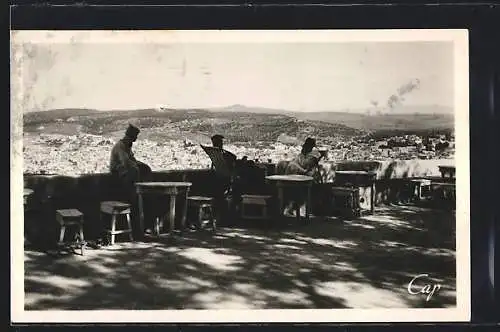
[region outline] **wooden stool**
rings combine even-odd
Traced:
[[[245,219],[268,219],[268,203],[272,196],[266,195],[242,195],[241,210],[241,217]],[[248,214],[246,209],[249,205],[260,206],[261,208],[261,215],[254,215]]]
[[[430,192],[431,184],[431,180],[425,179],[414,179],[410,180],[412,187],[413,193],[412,198],[417,200],[421,200],[425,197],[423,194],[423,189],[427,187],[428,193]]]
[[[440,201],[448,202],[455,206],[456,194],[456,185],[452,183],[443,183],[433,182],[432,185],[433,189],[432,190],[434,198],[435,199],[439,201]]]
[[[361,211],[359,197],[359,188],[347,187],[332,187],[332,194],[334,210],[335,212],[340,213],[341,216],[358,217],[361,215]]]
[[[33,190],[28,188],[24,188],[23,197],[24,205],[25,209],[28,205],[29,199],[31,195],[32,195],[34,191]]]
[[[214,213],[213,198],[209,197],[199,196],[192,196],[188,198],[188,207],[197,210],[197,220],[199,228],[202,228],[204,222],[203,213],[205,209],[208,213],[209,217],[208,221],[211,226],[212,231],[215,232],[216,230],[216,219]]]
[[[84,222],[84,216],[79,210],[75,209],[62,209],[60,210],[56,210],[56,219],[59,223],[61,228],[60,229],[59,244],[63,244],[65,235],[66,227],[77,226],[79,231],[75,233],[74,239],[77,246],[80,247],[82,257],[84,254],[84,248],[86,244],[84,238],[83,226]]]
[[[125,203],[116,201],[106,201],[101,203],[100,210],[102,219],[103,214],[107,215],[111,215],[111,229],[106,229],[106,233],[110,236],[110,243],[112,246],[115,242],[115,236],[118,234],[128,233],[130,241],[133,241],[132,229],[130,216],[131,212],[130,204]],[[116,229],[118,218],[118,216],[125,216],[126,218],[128,228],[124,229]]]

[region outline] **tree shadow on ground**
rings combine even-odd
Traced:
[[[61,309],[70,310],[110,309],[204,309],[335,308],[373,308],[444,307],[455,306],[455,217],[451,212],[408,207],[379,207],[374,215],[354,220],[340,220],[333,218],[316,218],[306,225],[299,225],[295,221],[275,227],[246,223],[245,227],[220,229],[215,235],[205,232],[190,232],[179,238],[154,240],[150,242],[120,243],[114,246],[88,251],[85,256],[66,256],[57,258],[29,250],[25,250],[25,310]],[[419,290],[425,283],[440,284],[441,288],[427,302],[424,294],[409,295],[408,284],[413,277],[428,273],[428,278],[420,278],[413,290]]]

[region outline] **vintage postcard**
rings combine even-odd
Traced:
[[[446,322],[470,320],[468,30],[376,30],[194,31],[11,31],[11,206],[12,322],[202,322]]]

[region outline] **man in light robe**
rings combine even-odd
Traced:
[[[130,124],[127,129],[123,138],[114,145],[111,152],[109,169],[114,181],[117,198],[131,204],[132,208],[132,219],[136,222],[138,217],[137,198],[135,184],[137,182],[149,180],[152,172],[150,167],[144,163],[136,160],[132,151],[132,147],[140,132],[138,128]],[[142,236],[141,231],[135,227],[134,232],[136,236]],[[132,223],[138,226],[138,222]]]

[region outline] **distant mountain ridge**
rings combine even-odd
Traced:
[[[25,132],[39,132],[72,135],[79,133],[106,135],[122,134],[128,123],[133,123],[141,128],[142,137],[158,141],[182,139],[198,135],[209,137],[215,133],[223,133],[229,141],[238,142],[265,141],[276,141],[280,135],[284,134],[296,137],[301,140],[307,136],[324,137],[351,137],[363,135],[364,131],[339,124],[316,121],[302,120],[283,114],[259,114],[240,111],[236,112],[221,112],[198,109],[170,109],[162,108],[161,110],[153,109],[118,111],[101,111],[82,109],[62,109],[39,112],[25,113],[23,121]]]
[[[67,108],[28,112],[24,113],[24,117],[32,121],[36,119],[65,118],[73,116],[78,116],[100,114],[108,114],[118,112],[122,115],[128,115],[132,116],[140,114],[143,115],[157,115],[157,113],[167,113],[185,111],[220,113],[250,113],[259,114],[282,115],[282,114],[295,117],[299,119],[333,122],[340,119],[354,118],[383,116],[387,119],[393,116],[399,118],[406,116],[433,115],[449,119],[454,117],[453,108],[439,105],[407,106],[400,106],[389,112],[378,112],[374,109],[356,109],[325,111],[292,111],[281,109],[258,107],[251,107],[239,104],[222,107],[202,108],[189,108],[183,109],[163,107],[161,108],[131,109],[127,110],[102,110],[83,108]]]
[[[343,109],[331,110],[309,111],[293,111],[282,109],[259,107],[247,106],[238,104],[222,107],[206,108],[210,111],[225,112],[245,112],[254,113],[277,114],[302,114],[305,116],[314,116],[318,114],[336,114],[340,113],[359,114],[366,114],[368,110],[371,114],[376,114],[376,110],[372,108],[361,108]],[[451,107],[440,105],[400,105],[393,108],[391,111],[385,112],[387,114],[405,114],[407,115],[416,113],[423,114],[453,114],[453,108]]]
[[[260,114],[284,114],[301,120],[318,121],[339,124],[362,130],[372,131],[392,129],[393,130],[414,130],[437,129],[452,129],[454,126],[454,117],[453,108],[439,105],[435,105],[413,106],[415,105],[398,106],[388,112],[382,112],[378,113],[373,109],[363,109],[332,111],[304,112],[291,111],[258,107],[249,107],[239,104],[226,107],[210,109],[220,112],[244,112]]]
[[[174,127],[195,133],[204,133],[221,132],[235,139],[250,139],[261,136],[266,138],[273,139],[281,134],[302,136],[306,135],[329,136],[354,136],[377,132],[407,132],[441,130],[454,130],[454,114],[448,109],[440,106],[416,107],[409,106],[405,108],[408,113],[391,112],[386,114],[371,114],[359,112],[296,112],[269,108],[251,107],[237,104],[225,107],[205,109],[197,108],[190,109],[156,108],[129,110],[111,110],[103,111],[91,109],[58,109],[24,113],[24,131],[35,131],[40,126],[54,128],[62,126],[61,122],[67,126],[72,126],[71,132],[77,130],[97,134],[121,130],[129,121],[135,123],[143,128],[158,128],[166,126]]]
[[[289,113],[289,111],[281,109],[268,108],[262,107],[255,107],[247,106],[239,104],[235,104],[229,106],[208,108],[207,110],[215,112],[241,112],[248,113],[271,114],[284,114]]]

